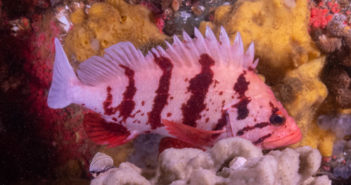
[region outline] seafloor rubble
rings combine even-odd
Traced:
[[[293,149],[288,148],[280,151],[278,150],[263,154],[261,150],[250,142],[250,141],[235,137],[222,140],[218,142],[210,149],[206,152],[198,149],[189,148],[179,149],[168,148],[160,154],[155,177],[147,179],[142,175],[142,170],[131,163],[127,162],[121,163],[117,168],[113,164],[112,158],[102,153],[97,153],[94,157],[90,166],[90,170],[94,177],[90,185],[125,185],[129,184],[142,185],[149,185],[153,184],[164,185],[213,185],[217,184],[230,185],[249,185],[253,184],[276,185],[280,184],[289,185],[330,185],[331,182],[326,175],[322,176],[315,176],[321,164],[321,156],[318,150],[312,148],[307,146]]]
[[[0,1],[0,16],[1,40],[3,44],[1,48],[1,91],[2,95],[0,131],[1,143],[7,151],[3,153],[4,165],[10,168],[2,173],[6,177],[3,182],[15,182],[19,179],[43,178],[39,184],[52,180],[54,184],[84,184],[90,176],[87,171],[89,161],[95,152],[104,152],[112,157],[116,166],[127,160],[135,164],[127,163],[111,170],[123,174],[125,169],[129,170],[130,174],[139,175],[142,183],[164,183],[176,180],[173,184],[196,183],[200,180],[204,183],[218,182],[225,183],[232,178],[234,172],[240,174],[255,168],[257,173],[255,179],[260,179],[259,174],[266,174],[270,178],[274,170],[280,170],[285,165],[282,161],[282,154],[287,154],[288,159],[308,169],[302,158],[307,160],[303,150],[310,156],[317,156],[317,151],[303,146],[309,146],[318,149],[324,157],[322,167],[316,172],[316,162],[305,177],[304,172],[288,171],[285,179],[290,178],[295,183],[316,184],[328,181],[324,176],[318,178],[306,176],[326,174],[337,184],[347,183],[351,178],[351,155],[349,142],[351,133],[351,66],[350,61],[351,39],[351,3],[344,0],[215,0],[208,1],[202,0],[105,0],[68,1],[60,0],[28,0],[26,1]],[[206,25],[218,31],[220,26],[224,26],[229,34],[233,37],[236,31],[240,31],[243,37],[245,46],[254,40],[256,57],[260,58],[258,71],[275,92],[277,96],[297,122],[303,133],[303,140],[291,149],[270,152],[266,155],[256,154],[257,161],[245,156],[230,159],[236,162],[226,164],[218,168],[219,162],[213,158],[213,154],[193,149],[169,150],[161,155],[160,161],[172,162],[166,154],[173,151],[172,155],[195,152],[202,156],[210,156],[208,166],[175,166],[172,170],[159,164],[156,181],[145,179],[140,173],[148,178],[155,175],[157,148],[142,153],[143,144],[148,143],[156,147],[159,141],[158,136],[143,136],[135,142],[111,149],[103,146],[97,146],[88,139],[81,124],[86,111],[74,105],[60,111],[49,109],[46,104],[47,91],[51,81],[54,47],[52,42],[54,37],[58,37],[64,41],[64,48],[74,66],[91,56],[102,54],[103,49],[114,43],[128,40],[144,51],[146,51],[174,34],[179,34],[185,29],[191,36],[194,26],[203,30]],[[165,176],[168,172],[177,175],[168,180]],[[236,165],[244,165],[239,168],[230,168]],[[271,171],[259,168],[268,166]],[[249,173],[242,178],[252,178]],[[197,178],[189,179],[191,173]],[[200,179],[204,175],[209,179]]]

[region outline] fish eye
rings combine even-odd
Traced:
[[[284,116],[279,114],[277,114],[275,113],[271,115],[269,121],[270,119],[270,123],[272,123],[274,125],[280,125],[284,124],[286,120]]]

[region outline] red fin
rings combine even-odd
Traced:
[[[93,113],[89,113],[84,116],[84,119],[83,123],[85,131],[90,139],[96,143],[99,144],[103,145],[107,145],[110,147],[112,147],[120,145],[128,141],[127,139],[130,134],[129,130],[125,127],[122,125],[116,123],[106,122],[99,114]]]
[[[179,148],[177,149],[184,148],[199,148],[191,144],[180,140],[175,138],[167,137],[165,137],[161,139],[159,146],[159,154],[165,150],[165,149],[172,148]],[[201,147],[200,149],[202,149]]]
[[[184,124],[178,123],[173,122],[168,120],[162,120],[166,128],[169,132],[170,134],[183,141],[189,143],[194,144],[194,146],[199,146],[197,147],[205,146],[209,146],[213,144],[215,134],[216,135],[225,132],[225,130],[216,130],[214,131],[210,130],[206,130],[192,127]]]

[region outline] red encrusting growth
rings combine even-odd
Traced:
[[[47,106],[47,94],[52,78],[52,73],[55,54],[54,39],[55,37],[59,38],[63,31],[53,14],[33,14],[29,22],[32,32],[20,37],[21,39],[27,39],[28,48],[22,52],[26,60],[23,63],[23,69],[25,72],[28,84],[28,96],[26,104],[30,107],[28,113],[35,116],[37,132],[40,136],[42,141],[51,145],[54,149],[53,153],[49,155],[53,156],[52,162],[57,163],[61,165],[70,160],[78,160],[85,170],[88,168],[89,160],[97,147],[88,140],[81,123],[84,113],[89,111],[83,108],[70,106],[64,109],[52,109]]]
[[[112,147],[120,145],[126,142],[128,137],[130,133],[127,128],[120,124],[107,122],[98,114],[96,113],[89,113],[85,115],[83,123],[84,127],[85,130],[89,138],[93,141],[98,144],[107,145],[110,147]]]
[[[155,55],[155,59],[154,62],[159,66],[163,73],[162,74],[159,80],[159,82],[157,90],[155,91],[156,95],[154,99],[153,104],[152,110],[148,113],[148,123],[151,124],[151,128],[154,129],[158,127],[162,126],[161,121],[161,113],[163,109],[167,104],[167,100],[169,96],[169,94],[170,82],[172,73],[173,65],[169,59],[164,57],[156,57]]]
[[[340,6],[337,1],[334,0],[328,1],[323,0],[318,3],[314,3],[314,2],[311,3],[310,14],[310,21],[309,23],[312,28],[325,28],[332,19],[334,15],[335,14],[339,13],[341,10]],[[343,13],[343,14],[347,14],[347,11]]]
[[[213,59],[208,55],[203,53],[200,57],[199,63],[201,64],[201,72],[189,81],[190,85],[188,86],[188,90],[191,94],[191,96],[187,103],[182,105],[182,107],[183,123],[190,126],[196,127],[196,120],[200,119],[201,117],[200,113],[206,108],[206,104],[204,103],[208,90],[210,86],[213,81],[213,76],[214,74],[211,68],[215,63]]]
[[[133,111],[135,107],[135,103],[133,99],[134,95],[135,95],[136,91],[134,76],[134,71],[131,69],[123,65],[119,66],[124,69],[129,82],[123,94],[123,98],[121,103],[116,107],[110,107],[112,103],[113,95],[112,97],[111,90],[112,90],[110,86],[108,86],[106,90],[107,92],[107,96],[104,102],[103,101],[104,114],[107,115],[112,115],[119,111],[119,117],[122,117],[122,121],[125,122],[126,119],[131,116],[131,112]]]

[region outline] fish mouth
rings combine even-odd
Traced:
[[[286,146],[297,143],[298,142],[301,140],[302,136],[301,132],[299,128],[296,128],[298,129],[290,133],[292,134],[290,134],[285,136],[286,137],[278,138],[267,138],[262,144],[262,148],[267,149],[272,149],[280,147]]]

